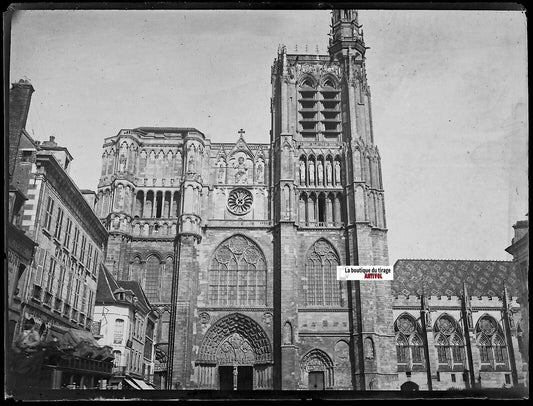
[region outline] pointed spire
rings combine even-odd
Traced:
[[[503,302],[503,306],[505,311],[509,311],[511,307],[511,301],[509,298],[509,294],[508,292],[507,285],[504,281],[503,285],[504,291]]]
[[[347,49],[355,48],[364,56],[365,48],[360,31],[361,27],[358,22],[358,11],[349,9],[347,10],[333,10],[331,24],[331,35],[328,50],[331,56],[336,55],[340,52],[346,53]]]

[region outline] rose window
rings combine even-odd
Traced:
[[[228,210],[234,214],[239,215],[243,215],[247,213],[251,210],[253,199],[252,194],[248,190],[244,189],[236,189],[231,192],[227,204]]]

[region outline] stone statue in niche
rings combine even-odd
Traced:
[[[335,161],[335,181],[336,185],[340,185],[341,181],[340,171],[341,171],[340,167],[340,163],[337,161]]]
[[[300,183],[301,185],[305,185],[306,177],[306,170],[304,161],[300,161]]]
[[[243,184],[247,183],[248,179],[247,170],[248,172],[248,170],[245,165],[245,160],[242,156],[238,158],[238,162],[237,163],[234,167],[236,169],[235,178],[235,183],[239,184]]]
[[[332,167],[331,162],[327,161],[326,164],[326,181],[327,185],[331,185],[332,181]]]
[[[257,166],[256,173],[257,171],[257,176],[256,176],[258,184],[259,183],[263,183],[264,181],[264,170],[263,165],[260,161]]]
[[[315,168],[314,163],[313,161],[309,161],[308,167],[309,169],[309,183],[310,185],[314,185],[315,181]]]
[[[322,185],[323,183],[323,166],[321,162],[319,161],[317,164],[317,171],[318,185]]]
[[[121,172],[125,172],[126,166],[126,162],[127,160],[125,155],[121,155],[119,163],[119,171]]]
[[[217,165],[218,168],[217,173],[217,183],[221,184],[225,182],[225,173],[226,171],[224,158],[220,157],[218,162]]]
[[[191,149],[190,154],[188,160],[188,172],[194,172],[196,171],[195,166],[195,159],[194,154]]]

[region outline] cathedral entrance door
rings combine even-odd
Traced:
[[[253,366],[238,366],[237,371],[237,390],[253,390]]]
[[[309,382],[308,383],[308,388],[311,390],[324,390],[324,372],[322,371],[310,371],[308,375]]]
[[[233,367],[231,366],[220,366],[219,369],[219,374],[220,390],[232,390],[234,389],[233,384],[234,375]]]

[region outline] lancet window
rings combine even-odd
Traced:
[[[457,321],[449,315],[445,314],[435,322],[434,331],[439,367],[442,368],[451,368],[460,366],[465,364],[465,342]]]
[[[305,282],[303,287],[305,302],[305,306],[342,306],[341,285],[336,276],[337,272],[336,268],[340,264],[339,259],[332,245],[323,238],[314,243],[307,254],[305,266]]]
[[[505,368],[508,364],[508,354],[502,328],[493,317],[486,315],[479,320],[476,326],[476,335],[481,362],[481,368],[495,368],[500,367]]]
[[[396,344],[398,365],[400,369],[411,370],[414,368],[420,370],[424,370],[424,356],[422,336],[422,332],[419,324],[414,317],[408,314],[403,314],[396,320],[395,325]]]
[[[317,140],[320,133],[324,139],[338,139],[341,129],[341,109],[340,92],[336,80],[332,77],[325,77],[319,85],[312,76],[306,76],[300,82],[298,89],[298,130],[304,140]]]

